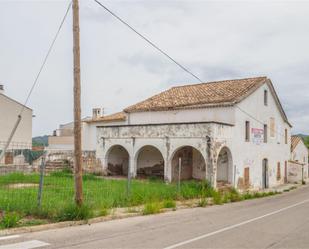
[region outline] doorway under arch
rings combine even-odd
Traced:
[[[176,150],[173,155],[171,160],[172,180],[173,181],[177,181],[179,177],[179,160],[181,157],[180,178],[182,180],[196,179],[201,180],[206,179],[206,163],[204,158],[200,151],[195,148],[191,146],[183,146]]]
[[[233,164],[232,155],[230,149],[227,147],[223,147],[220,151],[217,160],[217,185],[233,184]]]
[[[153,177],[164,178],[164,159],[160,151],[160,150],[155,147],[150,145],[145,145],[147,146],[144,146],[137,152],[136,159],[137,176],[142,177]]]
[[[119,145],[115,145],[111,147],[107,153],[107,169],[108,175],[115,176],[124,176],[128,175],[129,163],[129,154],[125,148],[123,146]]]

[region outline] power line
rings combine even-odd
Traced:
[[[179,67],[185,71],[196,79],[200,82],[203,83],[203,82],[198,76],[193,73],[188,69],[182,65],[172,57],[169,55],[155,44],[139,32],[129,24],[113,12],[105,6],[100,2],[98,0],[94,0],[94,1],[108,12],[122,23],[130,29],[144,40],[157,50],[164,55],[170,60],[174,63]]]
[[[51,52],[57,39],[60,32],[66,19],[72,4],[72,2],[71,0],[67,8],[64,16],[53,39],[51,44],[50,45],[46,55],[45,56],[42,63],[41,67],[40,67],[38,72],[32,85],[23,106],[22,107],[19,115],[23,115],[22,114],[32,94],[34,89],[38,83],[38,80],[45,66]]]
[[[199,77],[184,66],[178,62],[159,47],[155,44],[149,39],[139,32],[133,27],[112,11],[100,2],[98,0],[94,0],[95,2],[113,16],[123,24],[126,26],[140,37],[166,57],[182,69],[189,74],[199,81],[201,83],[205,83],[205,81],[202,81]],[[261,121],[256,118],[252,115],[245,111],[236,104],[234,105],[242,112],[259,123],[262,124],[264,124],[265,123]],[[279,134],[284,137],[286,136],[281,133],[277,132]],[[271,132],[271,128],[269,127],[268,128]]]

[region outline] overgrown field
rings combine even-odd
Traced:
[[[15,173],[3,176],[0,176],[0,210],[11,211],[16,211],[25,215],[33,215],[54,220],[61,219],[64,211],[71,205],[74,204],[74,180],[72,174],[65,172],[56,172],[44,177],[42,201],[42,205],[39,210],[37,206],[37,201],[39,178],[38,174],[27,175],[19,173]],[[181,184],[181,190],[178,194],[177,187],[175,184],[167,184],[159,180],[132,180],[130,195],[127,195],[127,179],[115,179],[117,180],[99,178],[93,175],[85,175],[83,179],[84,195],[85,204],[95,212],[99,212],[103,209],[108,209],[116,207],[127,207],[134,206],[150,202],[154,202],[166,200],[187,199],[200,197],[202,193],[209,191],[208,196],[212,190],[205,182],[188,181]]]
[[[37,219],[45,219],[49,222],[56,221],[84,219],[96,216],[106,215],[110,209],[118,207],[132,207],[144,204],[146,209],[143,213],[146,214],[158,212],[155,207],[160,206],[168,208],[175,207],[175,200],[182,200],[196,198],[201,198],[200,206],[207,206],[207,198],[212,196],[214,204],[219,204],[253,198],[262,196],[249,194],[241,195],[235,190],[223,194],[212,189],[206,181],[185,181],[181,183],[180,191],[177,191],[177,184],[167,184],[160,180],[131,180],[130,195],[127,194],[127,179],[106,179],[100,178],[94,175],[84,175],[83,179],[84,195],[84,206],[78,209],[74,204],[74,180],[71,172],[56,172],[44,177],[42,200],[42,204],[39,209],[37,202],[39,179],[39,174],[26,174],[16,173],[0,176],[0,227],[11,227],[16,226],[20,219],[30,217],[30,223]],[[155,205],[158,203],[164,203],[161,205]]]

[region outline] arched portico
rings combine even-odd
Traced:
[[[107,166],[107,171],[108,175],[118,176],[123,175],[127,175],[128,173],[130,158],[128,151],[121,145],[112,145],[108,150],[106,154],[105,159]]]
[[[179,163],[181,159],[180,176],[180,180],[199,179],[206,179],[206,162],[204,157],[199,150],[192,146],[182,146],[174,151],[170,159],[171,173],[171,177],[172,181],[178,180],[179,174]]]
[[[227,147],[225,146],[221,148],[217,158],[217,169],[216,173],[217,183],[218,186],[228,184],[233,184],[233,164],[232,155],[230,149]]]
[[[136,167],[137,176],[142,177],[148,177],[153,176],[161,178],[164,178],[164,159],[162,154],[159,149],[152,145],[145,145],[138,150],[135,155],[135,160],[134,160]]]

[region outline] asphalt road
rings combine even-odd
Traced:
[[[189,209],[157,215],[137,217],[94,224],[45,231],[25,234],[13,237],[0,237],[0,249],[39,248],[101,248],[170,248],[269,248],[309,248],[309,187],[305,187],[276,196],[211,207]]]

